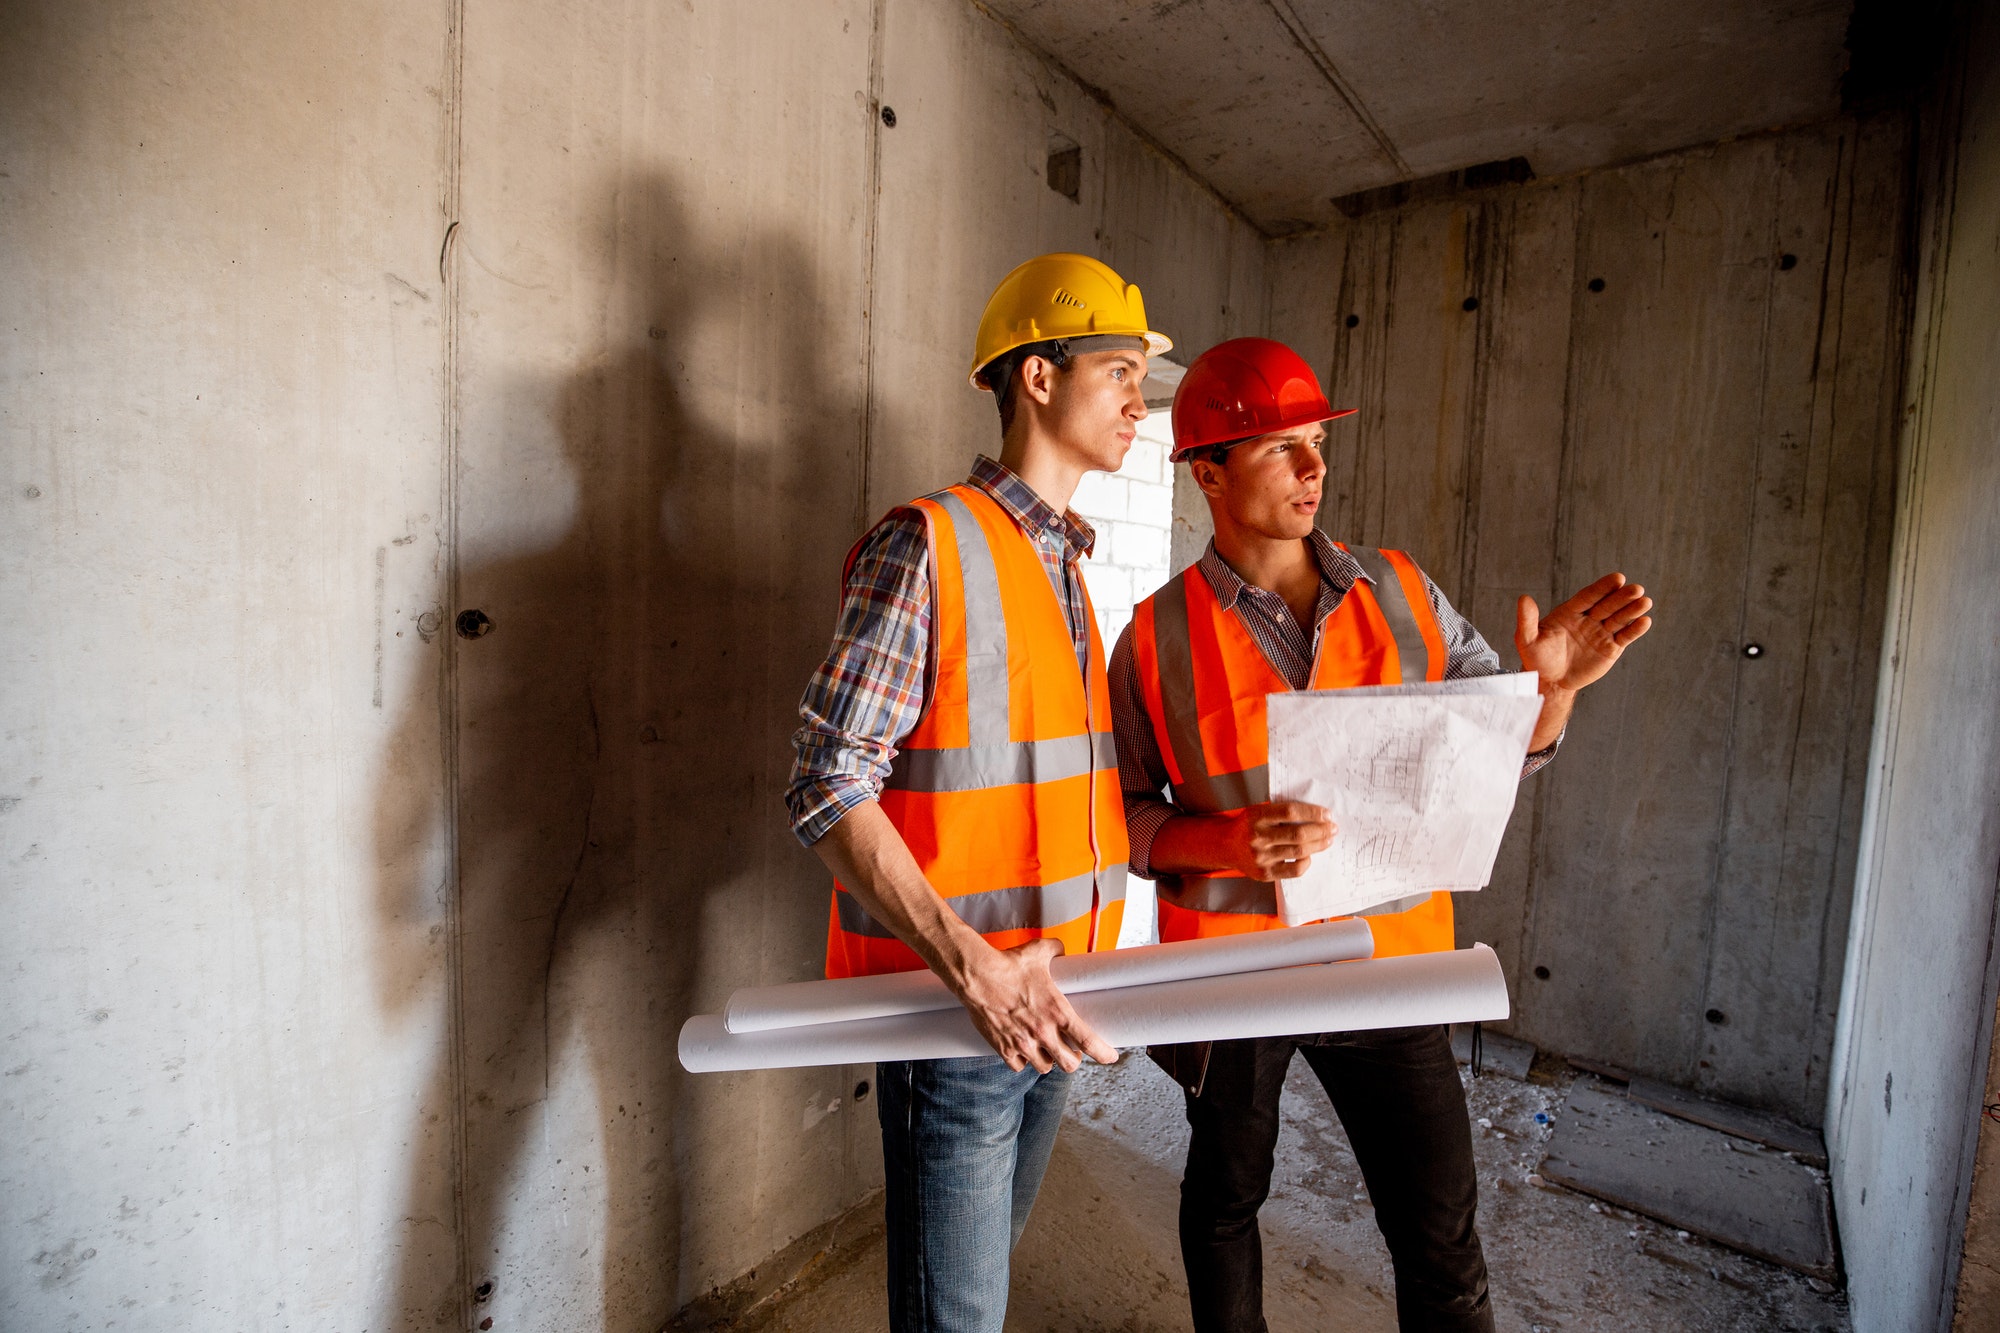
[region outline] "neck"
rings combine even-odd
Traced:
[[[1284,595],[1306,578],[1317,582],[1318,572],[1306,538],[1274,537],[1230,523],[1226,514],[1211,510],[1215,521],[1215,542],[1218,554],[1248,584]]]
[[[1016,428],[1005,435],[999,461],[1017,475],[1047,504],[1059,514],[1066,512],[1083,474],[1090,469],[1075,462],[1052,436],[1017,418]]]

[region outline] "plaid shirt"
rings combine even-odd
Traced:
[[[1265,656],[1295,690],[1308,688],[1320,628],[1358,580],[1370,580],[1357,561],[1317,528],[1308,543],[1322,574],[1313,615],[1315,633],[1311,640],[1277,593],[1247,583],[1218,555],[1212,539],[1197,565],[1225,610],[1234,610]],[[1109,664],[1109,679],[1130,848],[1130,871],[1151,879],[1150,848],[1159,828],[1180,810],[1161,796],[1171,781],[1153,728],[1146,712],[1133,663],[1132,633],[1129,625],[1119,640]],[[1501,674],[1501,660],[1476,628],[1452,607],[1427,573],[1424,578],[1427,595],[1446,647],[1446,680]],[[1560,736],[1548,748],[1527,755],[1522,778],[1536,771],[1553,757],[1562,740]]]
[[[807,684],[799,709],[804,724],[794,736],[796,758],[786,797],[793,833],[809,847],[851,809],[878,796],[898,746],[923,717],[935,676],[931,622],[933,594],[927,525],[919,512],[905,505],[891,512],[861,539],[852,558],[830,652]],[[1012,470],[982,454],[967,481],[990,495],[1033,541],[1068,621],[1080,668],[1087,667],[1089,617],[1077,563],[1094,548],[1094,529],[1071,512],[1058,513]]]

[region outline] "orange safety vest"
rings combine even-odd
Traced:
[[[1133,623],[1134,662],[1147,712],[1171,779],[1172,799],[1181,809],[1202,814],[1230,813],[1268,800],[1266,695],[1292,689],[1233,610],[1225,610],[1198,566],[1191,566],[1137,606]],[[1443,679],[1447,652],[1418,567],[1405,552],[1341,545],[1373,581],[1359,579],[1321,626],[1310,687],[1325,689]],[[1170,941],[1281,928],[1275,884],[1220,874],[1157,876],[1159,938]],[[1368,910],[1377,957],[1448,950],[1455,947],[1450,894],[1436,891]]]
[[[1068,622],[1035,545],[1003,508],[981,488],[960,484],[911,503],[928,526],[934,678],[923,716],[896,753],[878,801],[929,880],[961,918],[997,948],[1010,948],[1044,936],[1059,938],[1068,954],[1116,948],[1122,917],[1128,851],[1102,642],[1085,592],[1089,668],[1081,672]],[[926,964],[836,882],[830,915],[826,973],[831,978],[916,970]]]

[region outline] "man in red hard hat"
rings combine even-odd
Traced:
[[[1406,553],[1336,542],[1315,526],[1324,474],[1325,423],[1336,418],[1307,362],[1280,342],[1244,337],[1213,347],[1192,364],[1173,399],[1174,460],[1185,460],[1212,513],[1215,535],[1200,560],[1142,602],[1115,650],[1109,672],[1133,872],[1156,880],[1160,938],[1175,940],[1281,928],[1275,881],[1295,877],[1338,833],[1323,807],[1269,799],[1263,698],[1273,692],[1463,678],[1500,673],[1500,658]],[[1295,1051],[1303,1053],[1345,1126],[1393,1261],[1402,1330],[1490,1330],[1494,1327],[1476,1221],[1476,1183],[1466,1104],[1445,1028],[1437,1026],[1157,1047],[1153,1055],[1183,1086],[1192,1133],[1182,1188],[1180,1235],[1196,1333],[1250,1333],[1264,1329],[1258,1211],[1268,1193],[1284,1076]],[[1515,640],[1523,668],[1539,675],[1543,706],[1523,776],[1553,757],[1578,690],[1601,678],[1651,623],[1644,590],[1612,572],[1543,617],[1530,597],[1519,599]],[[1451,895],[1439,891],[1369,908],[1377,957],[1453,949]]]

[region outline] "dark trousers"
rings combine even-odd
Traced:
[[[1256,1217],[1269,1192],[1283,1083],[1294,1049],[1300,1051],[1326,1090],[1352,1144],[1394,1266],[1399,1326],[1404,1332],[1489,1333],[1494,1328],[1482,1251],[1475,1228],[1476,1180],[1466,1103],[1445,1028],[1428,1027],[1215,1043],[1200,1095],[1185,1098],[1192,1134],[1181,1196],[1179,1230],[1196,1333],[1264,1333],[1261,1239]]]

